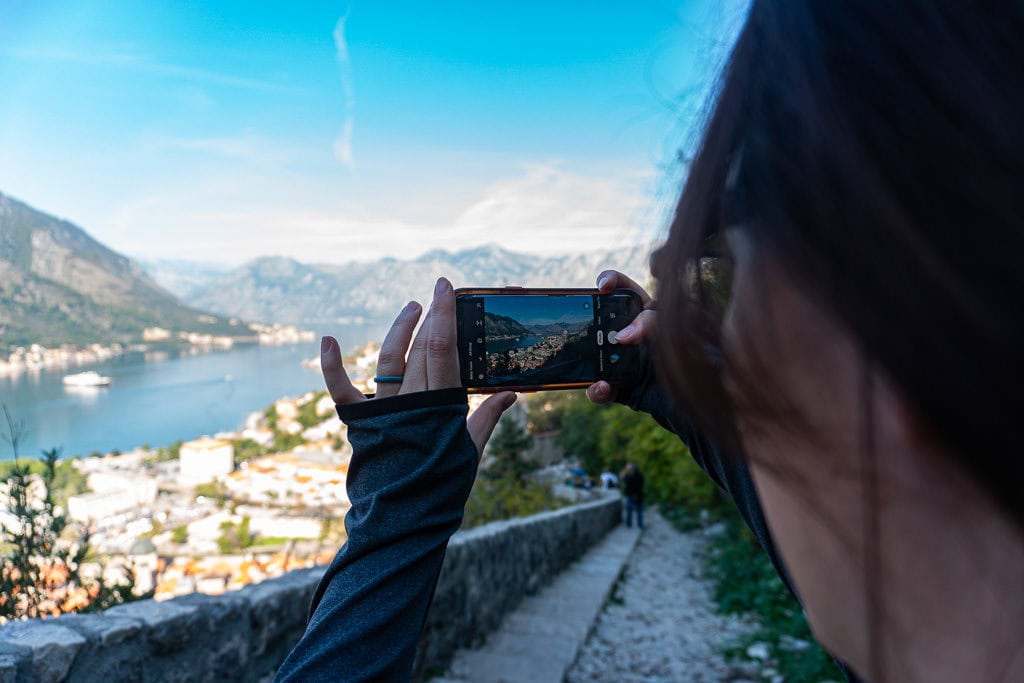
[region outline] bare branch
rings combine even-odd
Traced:
[[[6,404],[0,404],[7,425],[8,433],[0,436],[5,441],[11,445],[15,463],[19,464],[19,442],[25,431],[25,427],[23,422],[14,418]]]

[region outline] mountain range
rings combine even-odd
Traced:
[[[638,246],[620,251],[583,252],[579,254],[547,257],[515,252],[491,244],[459,251],[433,250],[414,259],[402,260],[387,257],[376,261],[339,264],[310,264],[283,257],[257,258],[223,274],[209,273],[205,281],[192,270],[183,275],[171,262],[162,262],[150,272],[158,282],[180,295],[189,305],[250,320],[301,325],[323,330],[341,323],[389,321],[411,298],[428,305],[435,278],[444,275],[457,287],[519,285],[529,287],[593,287],[598,273],[605,268],[615,268],[631,274],[641,282],[647,280],[649,246]]]
[[[237,333],[237,326],[224,319],[189,307],[153,280],[138,263],[104,246],[75,224],[42,212],[6,195],[0,194],[0,348],[38,343],[48,346],[70,343],[134,341],[146,326],[162,326],[173,330],[223,334]]]
[[[435,278],[444,274],[456,287],[520,285],[530,287],[592,287],[596,276],[603,268],[617,268],[644,282],[647,278],[648,246],[637,246],[619,251],[588,252],[559,256],[540,256],[511,251],[492,244],[453,252],[438,249],[406,261],[393,258],[339,264],[311,264],[280,256],[258,258],[233,268],[211,263],[158,259],[139,262],[106,247],[78,226],[0,193],[0,349],[35,343],[51,346],[67,343],[136,341],[146,326],[235,336],[247,332],[238,320],[299,325],[325,331],[344,325],[363,325],[367,340],[373,338],[411,298],[428,305]]]
[[[489,312],[484,312],[484,327],[489,338],[510,338],[526,336],[532,334],[531,330],[513,318]]]

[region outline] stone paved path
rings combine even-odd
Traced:
[[[497,631],[489,635],[485,643],[477,650],[460,650],[456,655],[444,679],[435,679],[434,683],[560,683],[586,639],[637,541],[636,530],[618,526],[578,561],[557,576],[552,583],[535,595],[525,598],[516,609],[505,617]]]
[[[565,679],[569,683],[599,682],[628,683],[733,681],[744,677],[724,662],[720,650],[722,644],[736,639],[751,628],[738,618],[716,614],[711,596],[711,583],[700,575],[698,553],[705,542],[700,533],[679,533],[653,509],[646,516],[646,527],[628,562],[625,575],[598,620],[591,634]]]
[[[700,532],[679,533],[654,510],[648,510],[645,531],[619,527],[537,595],[526,598],[478,650],[459,650],[446,676],[432,683],[659,683],[680,682],[695,683],[747,680],[742,673],[724,662],[720,648],[752,628],[738,618],[716,614],[712,601],[710,581],[701,576],[699,554],[705,542]]]

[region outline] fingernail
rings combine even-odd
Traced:
[[[510,393],[506,398],[504,402],[504,409],[508,409],[512,407],[516,403],[517,399],[517,395],[514,393]]]
[[[600,278],[597,284],[598,289],[603,289],[604,285],[608,282],[608,278],[609,277],[605,276]]]
[[[434,294],[439,295],[449,292],[452,288],[451,283],[447,279],[442,277],[437,280],[435,287]]]
[[[321,338],[321,354],[325,354],[329,352],[332,346],[332,339],[326,335]]]
[[[631,324],[630,324],[620,330],[617,334],[617,339],[630,338],[636,334],[636,328]]]
[[[410,313],[414,311],[418,307],[418,303],[415,301],[409,301],[402,310],[402,314]]]

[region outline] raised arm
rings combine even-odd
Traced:
[[[466,393],[460,386],[455,341],[454,297],[450,283],[439,279],[431,308],[405,360],[405,354],[421,311],[414,301],[401,313],[382,345],[377,375],[400,378],[401,382],[379,383],[378,398],[367,400],[350,382],[342,366],[338,343],[329,336],[322,341],[321,361],[326,383],[346,425],[353,452],[346,483],[352,507],[345,519],[349,539],[331,563],[315,593],[306,632],[278,671],[276,681],[400,681],[409,679],[419,636],[432,599],[449,538],[461,524],[464,506],[475,477],[479,455],[501,413],[514,402],[515,395],[507,392],[490,397],[467,421]]]

